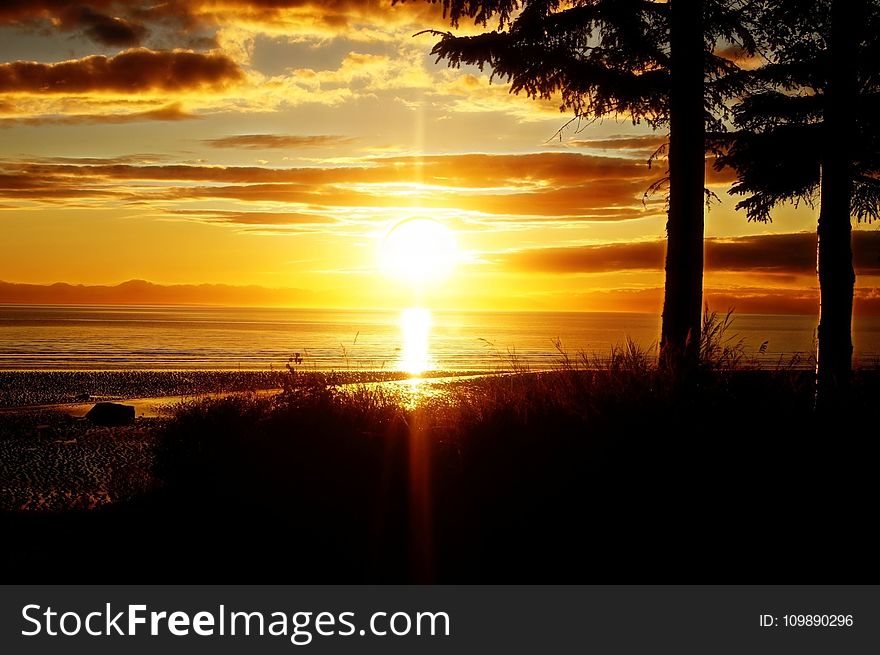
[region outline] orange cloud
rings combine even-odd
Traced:
[[[638,151],[650,154],[668,142],[668,137],[661,135],[627,136],[616,136],[598,139],[576,139],[565,142],[566,146],[611,151]]]
[[[89,124],[120,124],[147,121],[170,121],[191,120],[200,118],[198,115],[185,111],[179,103],[174,103],[154,109],[143,111],[134,111],[107,113],[83,114],[53,114],[29,116],[15,116],[8,118],[0,118],[0,127],[10,127],[14,125],[40,125],[55,124],[66,125]],[[0,114],[7,113],[0,105]]]
[[[193,21],[223,22],[223,18],[233,17],[238,20],[253,24],[285,26],[298,30],[306,28],[314,32],[351,30],[355,25],[367,22],[393,24],[407,23],[411,24],[431,18],[442,20],[442,7],[426,2],[410,3],[404,6],[390,0],[172,0],[157,7],[159,12]]]
[[[732,62],[742,68],[749,70],[759,67],[764,61],[759,53],[751,54],[741,47],[736,45],[731,45],[715,50],[715,55]]]
[[[276,227],[295,228],[302,231],[318,229],[326,229],[328,225],[337,223],[336,219],[332,217],[318,214],[291,212],[274,212],[252,211],[247,212],[223,210],[202,211],[196,210],[177,210],[172,213],[182,217],[207,223],[217,223],[259,227]]]
[[[231,148],[257,150],[262,149],[296,148],[303,147],[321,147],[343,145],[352,142],[351,138],[335,135],[299,135],[267,134],[242,134],[206,140],[203,142],[215,148]]]
[[[655,174],[641,163],[625,159],[570,153],[538,153],[521,155],[455,155],[416,157],[366,158],[350,166],[286,168],[199,166],[172,164],[139,165],[111,160],[104,163],[32,162],[0,162],[4,183],[0,185],[0,197],[26,197],[39,200],[41,188],[46,190],[46,199],[91,197],[96,190],[128,200],[172,201],[214,198],[236,199],[247,202],[288,202],[291,211],[301,213],[304,205],[332,211],[350,207],[375,208],[401,207],[446,209],[541,220],[576,220],[611,221],[658,215],[657,203],[644,207],[642,197]],[[137,184],[161,180],[167,184]]]

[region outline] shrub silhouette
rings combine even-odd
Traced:
[[[766,571],[792,570],[811,561],[817,547],[842,552],[835,530],[846,518],[859,531],[855,517],[866,508],[866,476],[860,474],[875,449],[869,441],[828,444],[824,427],[811,414],[810,373],[799,371],[728,370],[716,362],[701,371],[695,394],[676,394],[667,374],[651,366],[633,345],[622,351],[611,368],[596,369],[570,363],[556,371],[493,376],[450,385],[449,393],[407,411],[382,391],[365,386],[343,391],[319,377],[293,386],[275,398],[255,396],[206,401],[182,407],[163,435],[156,468],[181,515],[180,547],[233,576],[268,579],[280,560],[309,564],[293,573],[295,581],[581,581],[643,574],[655,580],[663,570],[700,571],[722,552],[727,570],[754,573],[769,565],[754,540],[789,557]],[[864,420],[871,412],[870,392],[878,379],[867,375],[851,421]],[[784,513],[758,511],[768,503],[787,507]],[[833,506],[836,512],[816,517],[815,508]],[[846,548],[857,561],[860,547],[849,541]]]

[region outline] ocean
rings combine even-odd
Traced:
[[[298,353],[297,367],[307,370],[403,370],[414,374],[429,370],[462,371],[509,370],[514,363],[536,369],[554,367],[561,359],[560,348],[574,358],[582,352],[606,358],[612,348],[630,338],[644,348],[656,348],[660,326],[659,315],[630,313],[525,312],[468,311],[460,312],[424,310],[378,311],[268,308],[100,306],[39,306],[1,305],[0,310],[0,370],[258,370],[284,367]],[[816,319],[810,316],[736,314],[729,335],[744,339],[747,351],[755,354],[766,341],[765,352],[759,357],[764,365],[788,364],[799,352],[802,356],[812,350]],[[854,338],[857,362],[875,365],[880,358],[880,317],[860,317],[855,321]]]

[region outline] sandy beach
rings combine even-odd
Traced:
[[[0,412],[0,511],[56,511],[89,509],[132,498],[154,488],[152,472],[154,437],[157,419],[138,418],[132,425],[109,428],[96,426],[84,419],[73,418],[59,411]]]
[[[173,372],[129,371],[95,372],[81,371],[47,372],[13,371],[0,374],[0,511],[59,511],[95,508],[130,499],[156,487],[152,469],[156,430],[176,405],[197,399],[239,393],[275,393],[281,387],[281,372]],[[118,401],[135,407],[137,418],[132,425],[109,427],[96,426],[83,416],[100,401]]]
[[[231,397],[270,397],[280,393],[289,374],[276,371],[258,372],[215,371],[211,372],[127,371],[97,372],[39,372],[0,372],[0,494],[0,511],[56,511],[91,509],[131,499],[157,487],[152,470],[156,431],[183,405]],[[395,374],[378,372],[339,375],[339,389],[365,389],[394,397],[403,406],[412,406],[424,399],[441,395],[450,384],[471,380],[480,375],[445,375],[414,379]],[[84,417],[97,402],[116,401],[135,408],[136,419],[132,425],[109,427],[96,426]]]

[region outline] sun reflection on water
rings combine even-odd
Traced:
[[[430,354],[430,335],[432,319],[430,310],[415,307],[406,309],[401,314],[401,327],[402,341],[401,356],[398,365],[398,369],[417,377],[433,367]]]

